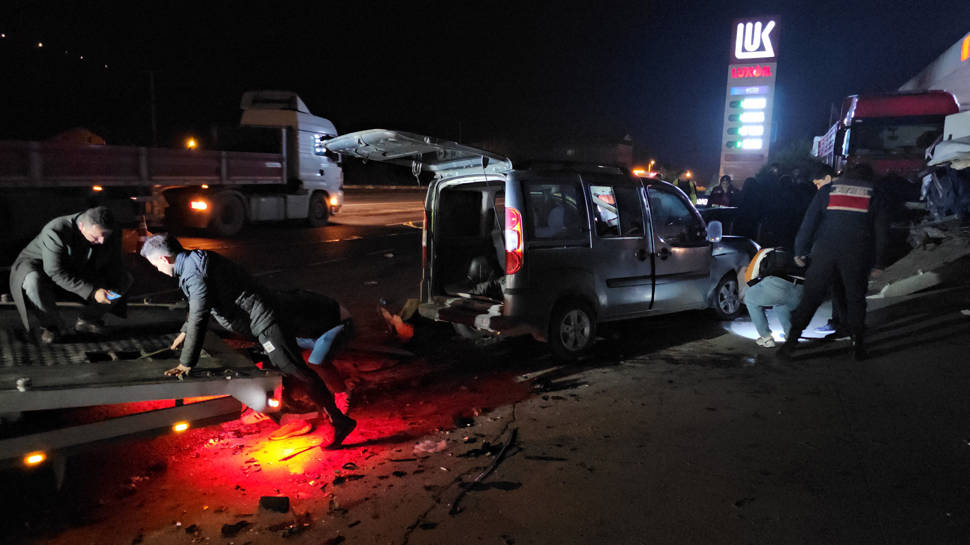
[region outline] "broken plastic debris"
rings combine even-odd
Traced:
[[[262,509],[284,513],[289,512],[290,506],[289,497],[285,496],[262,496],[259,500],[259,507]]]
[[[224,537],[233,537],[237,535],[240,531],[250,525],[250,522],[243,520],[233,524],[223,524],[221,530],[221,535]]]
[[[430,454],[443,451],[447,448],[447,441],[443,439],[437,442],[432,439],[426,439],[415,444],[412,451],[416,454]]]

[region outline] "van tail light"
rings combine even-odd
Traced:
[[[522,268],[524,260],[522,228],[522,217],[520,212],[516,208],[506,206],[505,230],[506,264],[506,274],[508,275],[516,273]]]
[[[428,218],[426,209],[423,213],[422,232],[422,236],[421,240],[422,244],[422,271],[427,267],[427,248]]]

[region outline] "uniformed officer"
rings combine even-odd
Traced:
[[[854,358],[860,361],[867,356],[864,339],[865,333],[866,295],[870,274],[878,276],[886,264],[889,224],[889,203],[878,187],[874,186],[872,168],[866,164],[859,164],[848,168],[845,174],[820,189],[812,201],[799,229],[795,244],[796,259],[810,261],[806,276],[802,300],[793,314],[791,332],[777,354],[780,359],[790,359],[802,332],[808,324],[836,278],[841,279],[844,289],[846,308],[845,324],[851,333]]]

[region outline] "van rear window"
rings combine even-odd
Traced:
[[[547,183],[526,181],[524,185],[526,208],[524,221],[527,240],[566,240],[583,238],[582,224],[585,220],[584,206],[577,183]]]

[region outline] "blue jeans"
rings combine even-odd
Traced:
[[[745,295],[745,302],[752,320],[760,337],[764,337],[771,334],[764,307],[772,306],[787,338],[791,328],[791,313],[798,304],[802,296],[803,286],[776,276],[768,276],[753,286],[747,288]]]

